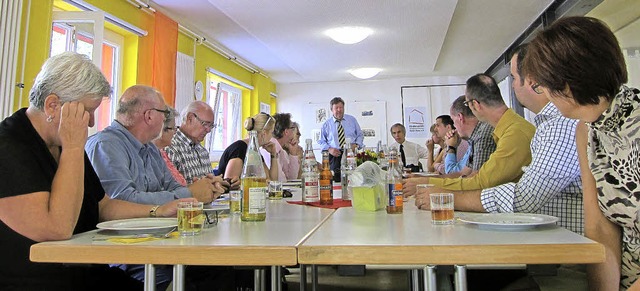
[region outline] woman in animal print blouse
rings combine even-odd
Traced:
[[[606,259],[604,263],[589,265],[587,269],[590,290],[640,290],[640,224],[638,218],[638,210],[640,206],[640,99],[638,90],[624,85],[628,80],[625,61],[617,39],[608,27],[601,21],[590,17],[570,17],[560,19],[541,32],[531,41],[523,65],[524,75],[532,81],[531,90],[548,97],[566,117],[581,120],[576,136],[581,164],[584,196],[585,235],[605,245]]]

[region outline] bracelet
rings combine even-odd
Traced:
[[[448,150],[447,148],[448,152],[449,150],[453,150],[455,153],[457,151],[456,147],[452,146],[448,146]]]
[[[160,206],[161,205],[156,205],[150,209],[149,214],[150,217],[156,217],[157,215],[157,210]]]
[[[278,158],[278,154],[273,155],[272,153],[270,156],[272,159],[277,158]]]

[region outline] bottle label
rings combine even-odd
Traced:
[[[387,184],[388,192],[388,205],[391,206],[403,206],[403,197],[402,184],[400,183],[396,183],[394,184]]]
[[[314,181],[305,181],[304,186],[304,192],[303,201],[306,202],[311,202],[318,201],[319,199],[319,192],[318,181],[316,180]]]
[[[327,191],[331,192],[332,190],[332,185],[321,185],[320,188],[320,192]]]
[[[249,205],[248,214],[255,214],[266,213],[266,197],[265,192],[266,194],[267,188],[265,187],[254,187],[249,189]]]

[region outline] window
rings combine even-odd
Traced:
[[[215,126],[212,131],[205,140],[205,147],[210,151],[210,157],[212,161],[218,161],[221,155],[228,146],[241,138],[242,126],[241,118],[242,92],[241,90],[221,81],[216,81],[210,75],[209,82],[208,103],[214,109],[215,121]]]
[[[98,35],[99,40],[96,40],[96,29],[100,29],[104,26],[99,25],[94,29],[95,15],[85,12],[65,12],[55,11],[52,30],[50,56],[56,55],[66,51],[73,51],[84,54],[93,60],[95,55],[99,55],[101,62],[94,61],[101,69],[107,80],[111,85],[114,92],[110,99],[105,98],[95,114],[95,126],[89,129],[89,135],[101,130],[108,126],[115,117],[117,103],[115,100],[119,96],[121,89],[122,61],[122,51],[124,40],[123,36],[110,30],[103,29],[103,32]],[[94,47],[94,43],[101,43],[101,49],[97,51]]]

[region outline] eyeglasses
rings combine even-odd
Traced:
[[[469,104],[474,101],[477,101],[477,99],[470,99],[463,102],[463,104],[464,106],[469,107]]]
[[[213,122],[209,121],[205,121],[199,118],[197,114],[192,112],[192,113],[194,116],[201,124],[204,128],[211,130],[216,125]]]
[[[536,93],[539,94],[543,94],[543,92],[541,88],[538,88],[542,85],[538,83],[534,83],[536,84],[531,85],[532,90]]]
[[[171,113],[171,111],[167,109],[163,110],[155,108],[152,108],[148,110],[152,110],[163,113],[166,120],[167,119],[168,119]]]

